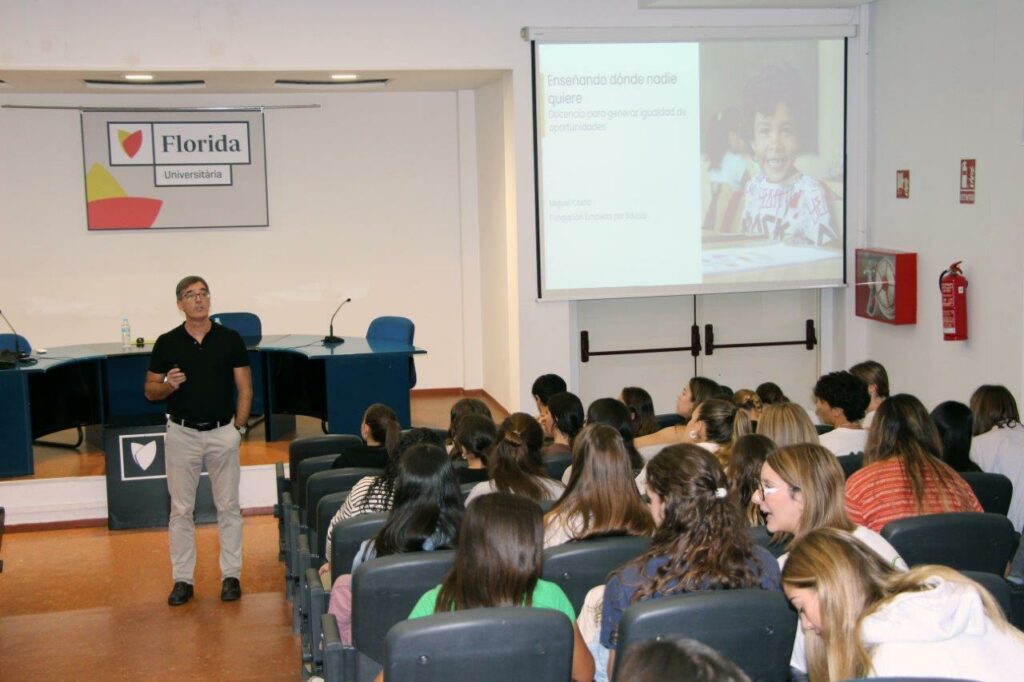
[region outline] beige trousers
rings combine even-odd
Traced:
[[[239,578],[241,569],[242,520],[239,501],[240,464],[239,455],[240,435],[232,424],[208,431],[199,431],[168,422],[165,438],[167,483],[171,501],[169,523],[170,553],[174,582],[192,583],[196,561],[194,511],[201,471],[204,463],[208,472],[217,513],[220,550],[220,567],[222,578]]]

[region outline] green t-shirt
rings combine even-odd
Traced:
[[[563,591],[557,584],[543,580],[538,580],[533,593],[532,606],[536,608],[548,608],[563,612],[574,624],[576,617],[571,603]],[[434,615],[438,595],[441,587],[437,586],[424,594],[418,601],[409,615],[409,619],[419,618]]]

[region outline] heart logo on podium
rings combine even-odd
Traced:
[[[150,467],[155,459],[157,452],[157,442],[154,440],[144,444],[136,443],[130,443],[133,460],[144,471]]]

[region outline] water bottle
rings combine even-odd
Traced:
[[[131,344],[131,331],[129,322],[127,317],[123,317],[121,325],[121,335],[122,349],[126,350],[130,348]]]

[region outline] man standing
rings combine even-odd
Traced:
[[[152,401],[166,400],[169,415],[165,440],[167,481],[171,502],[169,525],[170,550],[174,585],[167,602],[173,606],[185,604],[193,595],[193,577],[195,565],[195,532],[193,514],[201,470],[205,461],[217,510],[222,580],[221,600],[232,601],[240,598],[242,523],[239,501],[240,462],[239,447],[251,407],[252,385],[247,349],[239,334],[210,321],[210,292],[206,281],[200,276],[187,276],[176,287],[177,307],[186,315],[184,324],[160,336],[154,346],[145,385],[145,396]]]

